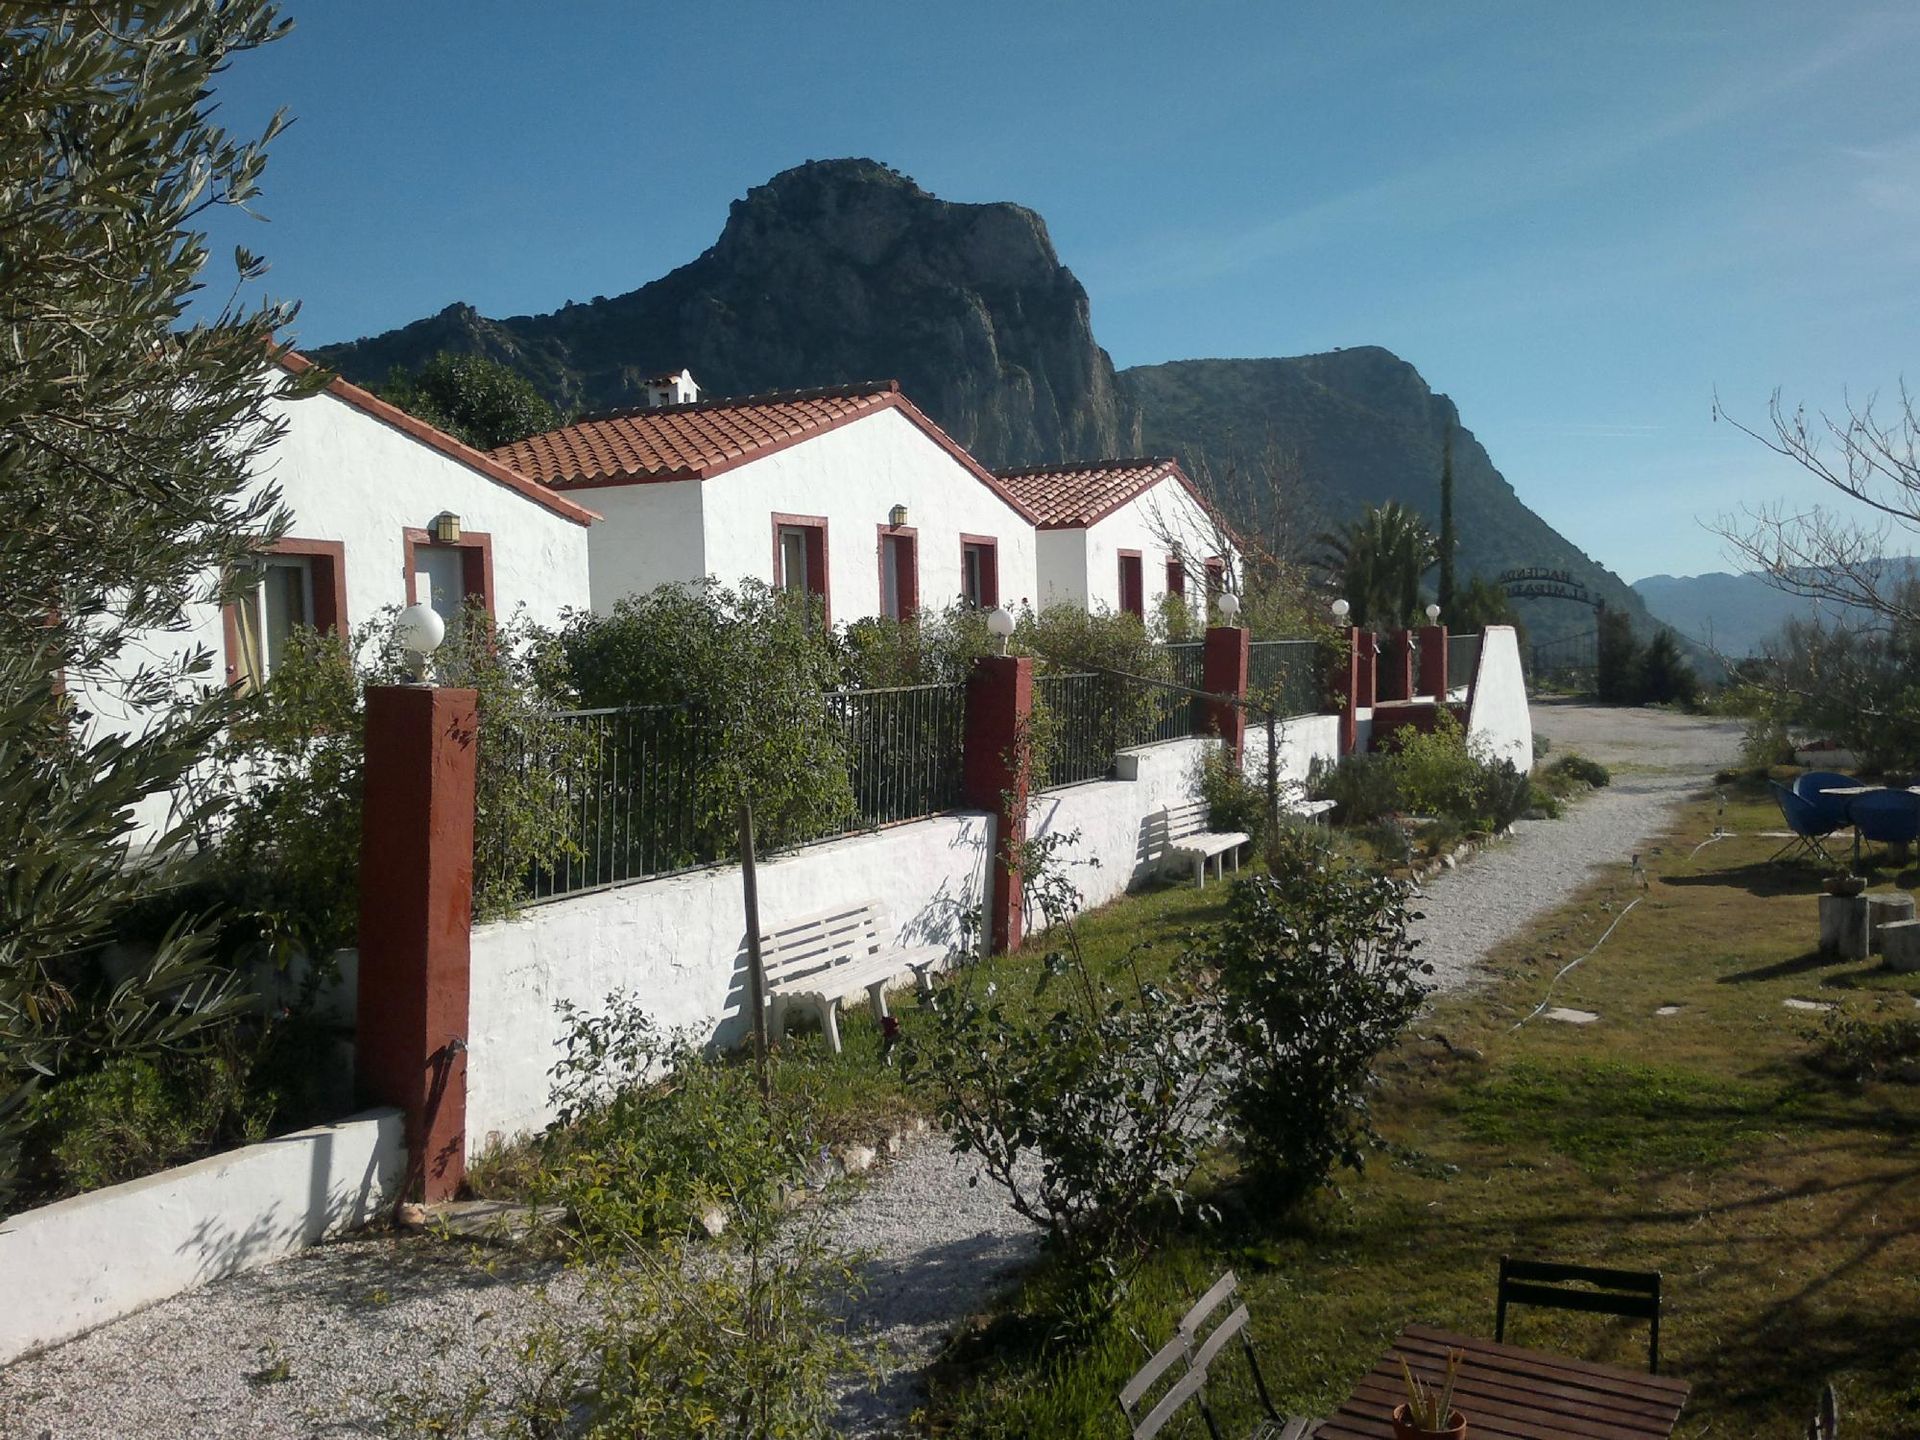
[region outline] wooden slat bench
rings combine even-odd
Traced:
[[[1197,799],[1167,806],[1161,813],[1165,832],[1164,853],[1169,857],[1191,861],[1196,887],[1204,889],[1209,862],[1213,865],[1216,875],[1223,875],[1224,860],[1231,855],[1234,871],[1238,870],[1239,849],[1250,841],[1250,836],[1241,832],[1215,832],[1208,829],[1210,815],[1207,801]]]
[[[1302,1440],[1311,1433],[1311,1422],[1303,1417],[1283,1417],[1273,1406],[1249,1335],[1250,1315],[1246,1305],[1240,1301],[1236,1275],[1230,1270],[1194,1305],[1180,1323],[1174,1336],[1144,1364],[1117,1397],[1133,1440],[1152,1440],[1190,1402],[1197,1406],[1210,1438],[1224,1440],[1219,1422],[1208,1403],[1207,1392],[1211,1366],[1232,1340],[1238,1340],[1265,1415],[1248,1435],[1246,1440]],[[1185,1373],[1162,1391],[1149,1407],[1148,1401],[1179,1361],[1185,1361]]]
[[[926,987],[931,972],[946,963],[948,949],[938,945],[904,946],[882,941],[881,935],[890,929],[878,901],[869,900],[789,920],[762,934],[761,943],[773,1032],[782,1034],[788,1010],[797,1006],[815,1011],[832,1051],[841,1052],[838,1018],[839,1004],[867,992],[877,1022],[887,1019],[886,988],[913,980]]]

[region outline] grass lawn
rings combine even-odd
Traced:
[[[1860,1015],[1913,1015],[1920,979],[1816,955],[1815,874],[1766,866],[1779,816],[1758,790],[1734,791],[1726,824],[1744,835],[1691,850],[1713,827],[1713,801],[1689,805],[1664,843],[1646,852],[1652,886],[1642,895],[1623,866],[1495,956],[1488,988],[1442,1001],[1388,1064],[1376,1116],[1390,1148],[1306,1214],[1279,1219],[1224,1166],[1211,1178],[1223,1221],[1170,1235],[1115,1324],[1093,1341],[1057,1339],[1044,1320],[1045,1272],[953,1346],[938,1372],[928,1426],[935,1434],[1068,1437],[1122,1434],[1112,1395],[1204,1286],[1230,1265],[1246,1282],[1257,1344],[1278,1401],[1294,1413],[1326,1414],[1408,1321],[1491,1334],[1497,1258],[1508,1251],[1664,1272],[1663,1368],[1695,1386],[1678,1434],[1730,1436],[1799,1434],[1826,1379],[1837,1384],[1846,1434],[1920,1437],[1920,1087],[1889,1084],[1853,1089],[1816,1077],[1802,1064],[1821,1016],[1785,1007],[1789,997],[1828,1002]],[[1186,931],[1217,916],[1222,893],[1166,889],[1110,907],[1084,923],[1090,945],[1117,949],[1144,935],[1170,957]],[[1516,1310],[1508,1340],[1577,1356],[1644,1365],[1645,1328],[1602,1318]],[[1553,1003],[1599,1013],[1592,1026],[1529,1019],[1555,972],[1590,949],[1618,918],[1612,937],[1554,987]],[[1913,889],[1920,873],[1883,877]]]

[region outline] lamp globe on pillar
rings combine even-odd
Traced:
[[[1330,610],[1336,624],[1346,625],[1351,608],[1349,602],[1344,598],[1337,598],[1331,603]]]
[[[414,684],[428,683],[428,669],[431,655],[445,637],[445,621],[429,604],[417,603],[403,609],[395,621],[395,640],[407,658]]]
[[[986,615],[986,625],[989,632],[994,638],[995,654],[1003,655],[1007,653],[1009,639],[1013,633],[1015,626],[1013,616],[1004,608],[996,607]]]
[[[1441,608],[1438,603],[1429,603],[1425,608],[1426,617],[1430,626],[1437,624]]]
[[[1218,597],[1216,604],[1221,619],[1226,626],[1235,627],[1241,607],[1240,598],[1231,591],[1223,591]]]

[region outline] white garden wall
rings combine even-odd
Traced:
[[[1532,770],[1533,752],[1531,721],[1516,633],[1512,626],[1490,626],[1482,634],[1477,671],[1472,684],[1467,725],[1468,741],[1482,741],[1493,755],[1509,759],[1522,773]]]
[[[548,1076],[562,1032],[555,1008],[563,1000],[589,1012],[601,1010],[609,993],[627,991],[665,1027],[688,1027],[724,1045],[745,1038],[745,939],[741,871],[732,865],[566,899],[531,909],[519,918],[474,929],[469,1024],[467,1133],[469,1153],[542,1127],[551,1117]],[[993,840],[993,817],[980,812],[960,812],[815,846],[759,864],[759,904],[763,926],[871,897],[882,904],[898,937],[912,944],[958,944],[969,917],[976,936]]]
[[[1294,717],[1280,722],[1276,757],[1279,778],[1283,786],[1306,781],[1315,759],[1332,766],[1339,760],[1340,715],[1334,714]],[[1267,726],[1250,724],[1246,731],[1242,766],[1251,780],[1264,784],[1266,770]]]
[[[0,1275],[5,1277],[5,1302],[0,1304],[0,1365],[221,1277],[262,1265],[326,1237],[374,1221],[396,1193],[405,1169],[404,1122],[397,1109],[366,1112],[339,1124],[306,1130],[26,1212],[0,1223]]]

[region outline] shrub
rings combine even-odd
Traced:
[[[1267,823],[1267,799],[1264,786],[1250,780],[1227,746],[1211,746],[1203,755],[1200,766],[1198,793],[1208,806],[1209,827],[1216,832],[1241,832],[1250,836],[1256,852],[1263,846]]]
[[[1413,1017],[1429,989],[1419,978],[1432,970],[1415,959],[1407,887],[1345,863],[1321,860],[1243,879],[1230,893],[1225,921],[1193,956],[1202,967],[1217,974],[1231,1059],[1222,1070],[1232,1122],[1253,1173],[1283,1204],[1329,1182],[1336,1167],[1361,1168],[1372,1133],[1367,1099],[1377,1059]]]
[[[1900,1017],[1879,1021],[1867,1020],[1836,1010],[1827,1014],[1808,1063],[1818,1071],[1857,1084],[1876,1079],[1920,1080],[1920,1019]]]
[[[1536,792],[1529,775],[1519,770],[1510,760],[1502,759],[1481,766],[1474,818],[1483,822],[1496,833],[1503,831],[1536,806]]]
[[[1610,784],[1610,771],[1601,763],[1577,754],[1567,754],[1556,759],[1546,769],[1547,776],[1554,781],[1568,781],[1583,784],[1593,788],[1603,788]]]
[[[1334,801],[1336,818],[1348,826],[1361,827],[1399,808],[1397,777],[1385,757],[1366,752],[1355,752],[1330,765],[1316,757],[1309,770],[1308,789],[1314,799]]]
[[[922,611],[909,625],[885,618],[867,618],[845,625],[834,639],[844,683],[853,688],[876,688],[908,685],[965,683],[977,658],[993,652],[992,636],[986,627],[986,612],[957,601],[943,611]]]
[[[557,1116],[542,1142],[542,1172],[535,1185],[536,1199],[566,1205],[588,1251],[633,1240],[687,1235],[710,1208],[719,1207],[732,1226],[776,1213],[781,1192],[804,1175],[812,1141],[804,1112],[771,1106],[760,1097],[753,1072],[702,1049],[686,1035],[662,1032],[631,997],[615,993],[597,1015],[564,1003],[559,1007],[565,1028],[549,1094]]]
[[[1398,808],[1419,814],[1466,820],[1483,814],[1482,796],[1479,792],[1486,768],[1470,749],[1460,723],[1448,707],[1437,708],[1435,728],[1429,732],[1420,732],[1408,727],[1393,733],[1387,764],[1398,798]]]
[[[1216,1011],[1207,998],[1152,981],[1141,971],[1137,947],[1110,965],[1097,965],[1083,952],[1073,919],[1080,897],[1063,872],[1055,852],[1078,837],[1053,836],[1030,845],[1024,863],[1031,904],[1044,919],[1050,942],[1028,1004],[1016,1005],[970,966],[945,980],[906,1053],[908,1081],[932,1092],[936,1112],[956,1154],[977,1155],[987,1176],[1007,1191],[1012,1207],[1042,1229],[1077,1305],[1106,1314],[1147,1249],[1148,1220],[1158,1206],[1186,1204],[1186,1186],[1214,1129],[1212,1086],[1221,1058]]]

